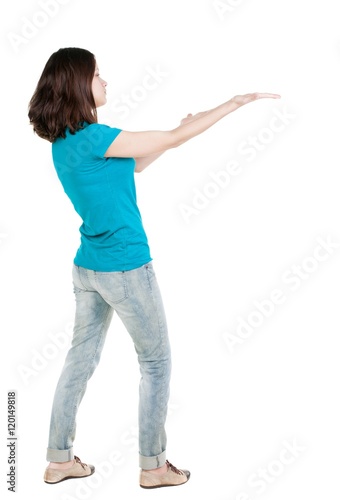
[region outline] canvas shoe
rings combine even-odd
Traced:
[[[69,468],[65,469],[55,469],[47,467],[45,471],[44,477],[44,481],[49,484],[53,484],[58,483],[65,480],[75,478],[80,478],[92,475],[95,471],[95,467],[81,462],[79,458],[75,456],[74,458],[75,462],[74,465]]]
[[[190,472],[186,470],[180,470],[175,467],[166,459],[167,471],[163,474],[157,474],[150,472],[146,470],[141,470],[140,475],[140,486],[147,489],[163,487],[180,485],[185,483],[189,480],[190,476]]]

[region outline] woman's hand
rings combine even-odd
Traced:
[[[277,99],[282,97],[278,94],[268,93],[251,93],[243,95],[237,95],[233,97],[230,101],[230,103],[236,104],[237,107],[240,107],[244,105],[259,99],[266,98],[270,98]],[[204,112],[200,112],[193,115],[190,113],[184,118],[181,120],[180,125],[186,124],[195,120],[203,116],[207,113],[205,110]]]
[[[266,98],[272,98],[277,99],[281,97],[281,96],[277,94],[267,93],[248,93],[250,94],[241,95],[237,95],[235,96],[230,100],[239,106],[241,106],[259,99]]]

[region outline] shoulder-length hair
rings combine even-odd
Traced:
[[[39,80],[35,91],[30,101],[28,116],[34,131],[40,137],[53,143],[59,137],[65,138],[67,126],[72,134],[81,129],[84,122],[97,123],[97,112],[92,90],[92,83],[96,66],[95,56],[87,50],[78,48],[63,48],[52,54],[47,62]]]

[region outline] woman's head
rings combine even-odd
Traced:
[[[96,107],[106,103],[105,92],[106,82],[100,79],[94,55],[85,49],[75,48],[63,48],[52,54],[46,64],[30,102],[28,115],[35,132],[41,137],[51,142],[60,137],[64,137],[67,126],[73,134],[82,127],[83,122],[96,123],[97,119]],[[100,84],[102,89],[100,94]]]

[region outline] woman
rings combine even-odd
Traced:
[[[66,193],[83,222],[80,228],[81,243],[73,262],[73,281],[76,305],[73,339],[54,396],[47,453],[48,465],[43,479],[48,483],[57,483],[66,479],[90,476],[94,471],[94,467],[83,463],[73,452],[76,426],[76,414],[89,380],[98,364],[108,328],[115,310],[133,339],[141,374],[139,400],[139,447],[140,487],[153,488],[184,484],[190,477],[189,471],[177,469],[167,460],[165,423],[167,411],[171,365],[171,356],[165,315],[147,240],[136,200],[134,173],[142,171],[168,149],[177,147],[206,130],[229,113],[248,103],[261,98],[280,98],[277,94],[255,94],[239,95],[209,111],[186,116],[178,127],[168,131],[129,132],[97,123],[96,109],[106,103],[106,83],[100,76],[95,57],[91,52],[78,48],[63,48],[52,54],[46,64],[29,105],[29,118],[35,132],[42,138],[52,142],[52,157],[57,174]]]

